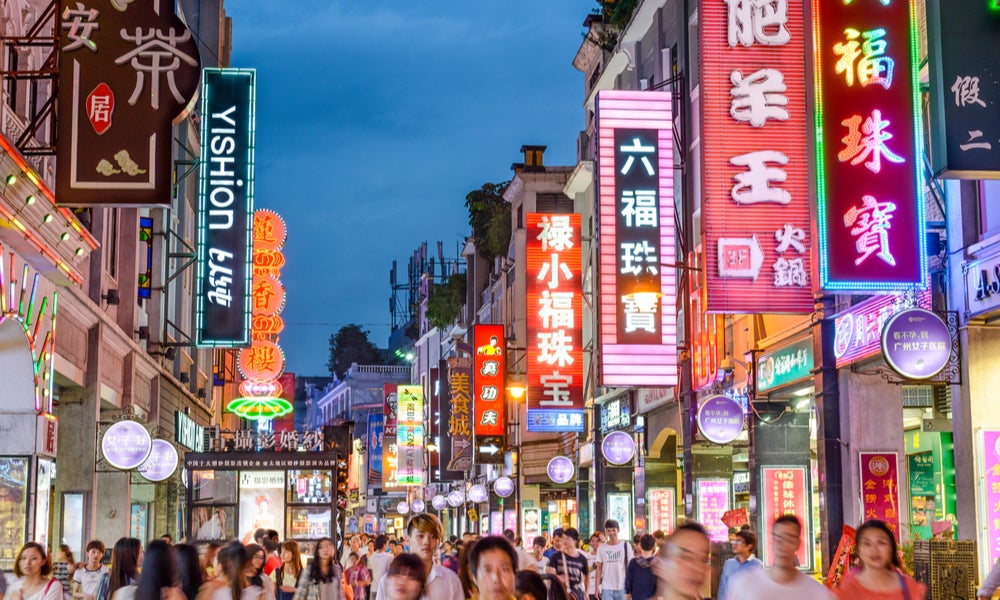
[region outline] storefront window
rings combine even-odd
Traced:
[[[288,496],[287,500],[289,504],[329,504],[331,500],[332,480],[332,471],[302,470],[291,470],[288,477]]]
[[[240,475],[239,520],[239,537],[245,544],[253,540],[253,533],[258,529],[277,529],[281,526],[285,509],[285,471],[242,471]]]
[[[237,498],[236,494],[237,488],[237,473],[233,471],[192,471],[192,502],[197,503],[228,504],[235,504]]]
[[[29,457],[0,457],[0,569],[8,571],[13,569],[17,552],[26,539],[25,533],[27,513],[27,485],[29,462]]]
[[[290,507],[287,512],[287,538],[296,540],[307,539],[313,540],[324,537],[331,537],[331,529],[332,515],[330,506],[304,507]]]

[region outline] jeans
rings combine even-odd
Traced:
[[[624,590],[615,590],[601,589],[601,600],[625,600],[626,595]]]

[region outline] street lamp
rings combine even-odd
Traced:
[[[512,398],[516,400],[521,400],[526,395],[526,389],[525,378],[523,374],[512,374],[508,376],[507,390]]]

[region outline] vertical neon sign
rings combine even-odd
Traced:
[[[919,72],[915,2],[908,0],[813,0],[816,104],[816,149],[820,274],[823,289],[885,292],[926,287],[927,263],[924,230],[923,182],[919,161],[922,139],[917,76]]]

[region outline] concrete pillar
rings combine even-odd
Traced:
[[[844,473],[843,464],[846,459],[845,450],[842,446],[842,408],[834,350],[836,304],[833,296],[823,296],[817,299],[815,316],[819,317],[818,326],[814,328],[814,355],[818,359],[814,373],[815,405],[817,424],[817,456],[818,462],[822,568],[825,573],[840,540],[844,521]]]

